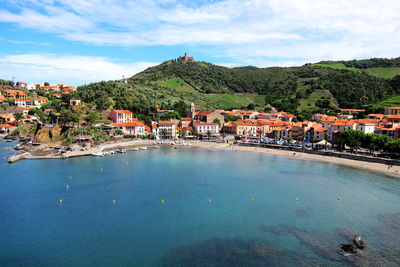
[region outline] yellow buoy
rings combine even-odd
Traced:
[[[338,196],[338,200],[341,200],[341,198],[342,197]]]
[[[102,172],[103,170],[101,167],[100,171]]]
[[[382,196],[380,196],[379,199],[382,200]]]
[[[253,202],[255,202],[254,196],[251,200]]]
[[[211,199],[208,199],[208,202],[211,203]]]
[[[300,198],[296,197],[296,201],[299,201],[299,199]]]
[[[114,206],[116,203],[116,201],[114,199],[113,202]]]
[[[72,176],[70,176],[69,178],[71,181],[72,177]]]
[[[63,200],[61,198],[59,201],[61,205]]]
[[[161,203],[164,204],[164,200],[161,200]]]
[[[69,189],[69,185],[66,186],[67,190]]]

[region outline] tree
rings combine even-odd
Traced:
[[[179,100],[181,101],[176,102],[173,107],[174,111],[176,111],[181,117],[185,117],[188,116],[190,109],[189,105],[187,105],[183,100]]]
[[[247,109],[250,110],[254,110],[255,108],[255,107],[254,103],[250,103],[249,105],[248,103]]]
[[[48,82],[44,82],[44,86],[49,86],[50,84]]]
[[[121,129],[116,129],[114,133],[116,135],[123,135],[123,133]]]
[[[313,136],[311,138],[312,148],[314,151],[314,143],[318,140]]]
[[[260,140],[260,142],[263,136],[264,131],[262,129],[258,129],[257,132],[259,134]]]
[[[210,130],[209,131],[208,129],[207,134],[208,139],[209,141],[212,134]]]
[[[162,121],[163,120],[177,119],[181,119],[181,117],[178,112],[174,111],[170,111],[165,113],[161,116]]]
[[[237,115],[233,115],[229,114],[225,117],[225,121],[227,122],[230,121],[236,121],[242,118],[240,117],[242,116]]]
[[[13,115],[18,122],[22,117],[22,113],[14,113]]]
[[[98,113],[94,112],[89,112],[85,117],[85,121],[90,125],[94,123],[97,119],[98,121]]]
[[[226,133],[222,133],[221,136],[222,137],[224,142],[225,142],[225,139],[227,135]]]
[[[327,150],[327,144],[329,140],[329,135],[325,133],[324,135],[325,145],[325,150]]]
[[[219,124],[218,125],[220,129],[221,126],[221,121],[217,118],[216,117],[213,121],[213,123]]]

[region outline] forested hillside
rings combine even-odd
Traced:
[[[118,108],[128,108],[139,113],[153,113],[155,104],[165,109],[172,108],[180,99],[187,103],[194,101],[199,108],[255,108],[259,110],[268,109],[268,105],[309,118],[312,112],[323,112],[334,111],[338,108],[354,108],[365,107],[371,110],[381,111],[387,100],[400,95],[400,75],[388,79],[369,74],[366,70],[373,68],[399,68],[399,58],[396,59],[376,59],[355,61],[323,62],[296,67],[282,67],[260,68],[250,66],[246,67],[230,68],[219,66],[204,62],[178,62],[171,60],[150,68],[129,78],[126,83],[119,81],[100,82],[78,87],[78,92],[81,98],[85,101],[95,102],[98,107],[106,108],[112,105]]]

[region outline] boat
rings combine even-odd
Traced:
[[[141,147],[138,149],[143,150],[147,150],[147,147]]]
[[[115,152],[119,153],[126,153],[126,150],[122,149],[120,149]]]
[[[102,152],[97,152],[95,153],[90,154],[93,156],[102,157],[106,155]]]
[[[131,150],[135,151],[139,151],[139,148],[136,147]]]

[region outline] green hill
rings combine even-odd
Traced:
[[[199,109],[210,109],[219,108],[228,109],[249,107],[263,110],[267,105],[271,105],[279,109],[309,117],[312,112],[325,112],[329,110],[334,110],[338,107],[345,108],[353,108],[365,106],[382,106],[382,101],[400,95],[400,76],[392,77],[400,66],[400,59],[372,59],[359,61],[342,61],[332,62],[328,61],[296,67],[282,67],[260,68],[250,66],[235,68],[229,68],[204,62],[178,62],[171,60],[145,70],[129,78],[126,83],[119,81],[100,82],[78,87],[78,95],[86,102],[94,102],[97,106],[112,105],[117,108],[128,108],[139,114],[152,114],[156,113],[153,107],[157,104],[162,108],[172,108],[178,101],[182,100],[187,104],[194,101]]]

